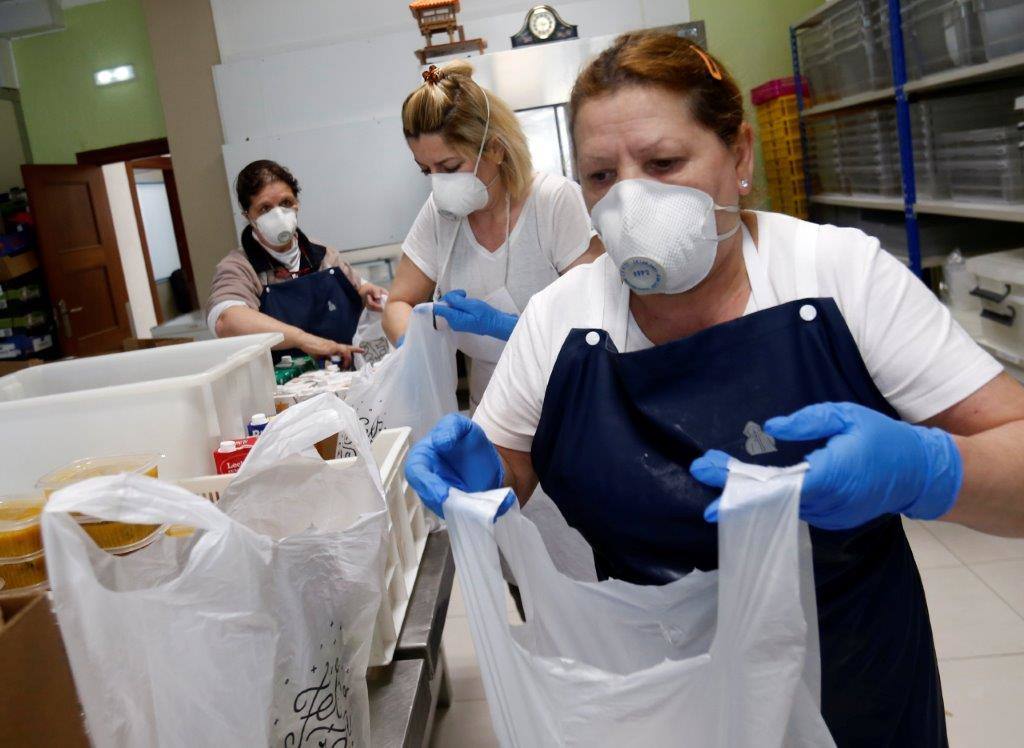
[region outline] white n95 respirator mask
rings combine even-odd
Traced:
[[[278,246],[290,243],[295,235],[297,228],[297,215],[295,210],[278,206],[259,216],[255,222],[255,226],[263,238],[268,242]]]
[[[487,109],[484,133],[473,172],[438,173],[430,175],[433,198],[436,208],[442,216],[451,220],[463,219],[470,214],[485,207],[489,200],[488,187],[476,176],[487,140],[490,116],[489,98],[483,90]]]
[[[688,291],[705,279],[713,266],[719,242],[732,236],[739,230],[740,222],[724,234],[717,234],[715,211],[739,212],[739,206],[718,206],[710,195],[698,189],[646,179],[630,179],[616,183],[593,208],[592,221],[603,242],[606,252],[619,269],[623,281],[637,294],[673,294]]]

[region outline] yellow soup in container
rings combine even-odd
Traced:
[[[0,599],[26,594],[45,589],[47,585],[47,576],[44,555],[42,549],[18,558],[0,558]]]
[[[46,498],[39,495],[16,495],[0,496],[0,562],[7,559],[25,556],[41,550],[42,546],[40,523],[39,518]]]
[[[37,485],[47,497],[59,489],[80,481],[95,477],[128,473],[158,477],[158,463],[161,455],[153,453],[80,459],[52,471],[38,481]],[[77,516],[77,521],[98,546],[112,553],[128,553],[143,547],[156,538],[160,525],[129,524],[95,519],[84,516]]]

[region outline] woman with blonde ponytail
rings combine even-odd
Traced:
[[[579,186],[562,176],[534,173],[527,141],[514,112],[506,103],[474,82],[470,63],[460,59],[423,72],[423,82],[406,99],[402,108],[403,130],[416,164],[431,181],[432,191],[409,232],[384,315],[384,329],[400,345],[413,305],[434,299],[439,302],[436,311],[456,331],[458,346],[469,357],[471,408],[479,402],[506,342],[529,299],[573,266],[592,261],[602,250],[594,236]]]

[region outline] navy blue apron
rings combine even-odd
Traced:
[[[720,492],[691,478],[689,464],[710,449],[720,449],[741,460],[761,465],[786,466],[798,463],[822,442],[776,443],[761,428],[766,420],[819,402],[855,402],[895,418],[899,417],[878,390],[834,299],[808,298],[762,310],[670,343],[631,353],[620,353],[606,330],[573,329],[564,343],[549,380],[532,449],[533,466],[545,491],[592,546],[599,575],[641,584],[662,584],[695,570],[717,568],[717,531],[703,519],[703,510]],[[832,532],[811,528],[822,662],[822,712],[838,746],[947,746],[944,710],[928,612],[919,574],[898,516],[889,515],[850,531]]]
[[[297,234],[300,251],[300,269],[293,273],[271,257],[253,237],[251,227],[246,227],[242,235],[242,247],[265,287],[260,298],[260,312],[314,335],[341,343],[351,344],[363,307],[361,296],[339,267],[320,270],[326,251],[325,247],[311,243],[300,230]],[[275,359],[285,354],[302,353],[298,351],[279,350],[274,352]],[[270,276],[289,279],[273,283],[267,282]]]

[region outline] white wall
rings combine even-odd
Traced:
[[[137,182],[136,186],[151,263],[154,280],[158,282],[169,278],[172,272],[180,268],[180,259],[165,183],[161,180],[150,182]]]
[[[133,330],[136,337],[149,338],[151,328],[157,324],[148,274],[146,270],[142,246],[127,174],[126,166],[123,162],[103,166],[102,168],[124,275],[127,287],[132,319]]]
[[[238,171],[252,159],[277,159],[293,170],[303,187],[300,225],[309,233],[343,250],[401,241],[430,188],[413,165],[402,136],[399,116],[402,100],[420,81],[421,67],[412,52],[424,43],[405,0],[292,0],[211,0],[222,62],[213,69],[225,145],[226,188],[230,191]],[[565,101],[578,68],[615,34],[632,29],[689,21],[689,0],[571,0],[556,4],[565,21],[579,25],[580,40],[510,51],[510,36],[519,30],[531,3],[476,0],[459,15],[468,37],[483,36],[489,43],[487,56],[478,59],[478,82],[495,90],[515,108]],[[531,97],[544,89],[544,102],[531,102]]]
[[[264,57],[284,51],[345,42],[371,47],[387,36],[401,36],[403,56],[416,65],[412,50],[422,47],[422,38],[405,0],[211,0],[221,59],[226,62],[249,57]],[[581,36],[602,36],[636,28],[664,25],[689,20],[689,0],[563,0],[554,4],[566,22],[577,25]],[[510,48],[510,37],[518,31],[532,2],[501,0],[472,0],[463,4],[459,17],[468,38],[483,37],[488,43],[488,52]],[[365,73],[367,69],[363,68],[353,72]]]

